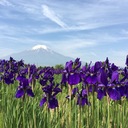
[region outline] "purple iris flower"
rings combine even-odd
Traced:
[[[74,62],[73,67],[75,70],[80,68],[81,67],[81,63],[80,58],[76,58],[76,60]]]
[[[97,79],[97,73],[99,69],[100,63],[96,62],[98,63],[94,63],[96,64],[90,68],[89,72],[85,73],[88,74],[86,80],[88,83],[89,84],[96,84],[98,80]]]
[[[56,109],[54,108],[58,107],[58,100],[54,97],[50,97],[48,100],[48,108],[52,109]],[[41,106],[45,105],[43,104],[47,102],[47,97],[45,95],[40,102],[40,106]]]
[[[119,85],[119,75],[118,71],[113,71],[111,77],[112,78],[108,78],[108,74],[106,73],[104,69],[101,69],[101,72],[99,78],[99,83],[101,83],[97,86],[99,87],[97,94],[97,97],[100,101],[105,95],[106,97],[106,92],[112,100],[119,100],[121,99],[121,95],[125,95],[123,94],[121,94],[123,91],[120,92],[119,89],[116,88],[117,82]]]
[[[68,73],[72,72],[73,70],[72,66],[73,68],[73,61],[72,60],[68,62],[66,62],[65,69]]]
[[[79,93],[78,91],[77,100],[77,105],[83,106],[86,105],[90,105],[90,101],[89,103],[87,96],[87,92],[86,89],[82,89]]]
[[[77,105],[83,106],[86,105],[90,105],[90,102],[88,101],[87,94],[88,94],[86,89],[83,88],[80,92],[77,86],[76,89],[75,87],[72,91],[72,95],[74,98],[76,94],[77,98]]]
[[[9,62],[16,62],[15,58],[14,60],[13,58],[14,57],[10,57]]]
[[[95,63],[94,68],[94,72],[98,72],[100,69],[102,65],[102,62],[98,61],[96,62]]]
[[[32,74],[33,78],[36,76],[37,76],[38,71],[36,67],[36,65],[30,65],[28,68],[28,72],[30,77]]]
[[[81,66],[81,62],[79,58],[75,58],[77,59],[73,62],[72,60],[68,62],[66,62],[65,69],[67,72],[68,73],[75,72],[77,69],[78,71]]]
[[[50,67],[45,67],[47,68],[44,68],[40,70],[38,75],[39,75],[40,80],[39,81],[42,86],[46,85],[48,81],[49,82],[52,83],[54,79],[53,75],[54,77],[54,69]]]
[[[118,67],[113,63],[111,66],[111,70],[113,71],[117,71],[118,69]]]
[[[24,65],[25,65],[23,60],[21,58],[21,60],[17,62],[19,67],[24,67]]]
[[[13,84],[14,82],[14,74],[11,72],[5,72],[4,75],[3,80],[4,78],[5,83],[9,85],[9,84]]]
[[[98,75],[98,80],[100,84],[97,86],[102,87],[108,87],[113,86],[117,81],[118,83],[119,77],[119,73],[116,71],[112,72],[111,78],[108,78],[108,74],[106,73],[104,69],[101,69],[101,72],[99,76]]]
[[[62,83],[66,83],[66,81],[67,81],[69,85],[75,85],[81,82],[80,70],[81,62],[80,63],[79,58],[78,58],[73,62],[72,60],[68,62],[66,62],[65,69],[63,72],[62,79],[61,83],[62,81]]]
[[[20,82],[20,84],[17,89],[15,96],[16,98],[20,98],[24,96],[25,96],[26,92],[28,96],[34,97],[34,94],[31,88],[31,86],[29,86],[30,81],[31,83],[31,78],[29,79],[24,78],[20,77],[18,78]]]
[[[56,96],[59,92],[63,92],[62,91],[59,87],[59,84],[56,85],[56,87],[54,83],[53,83],[49,85],[47,85],[44,87],[42,89],[45,94],[44,93],[43,97],[40,102],[40,106],[43,106],[47,101],[48,108],[52,109],[56,109],[54,108],[58,107],[58,101],[56,97]]]

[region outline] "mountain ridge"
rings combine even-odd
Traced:
[[[34,64],[38,66],[54,66],[58,64],[60,64],[64,65],[67,61],[74,60],[74,58],[62,55],[62,54],[56,52],[49,48],[45,45],[37,45],[32,48],[28,50],[26,50],[16,53],[11,54],[3,58],[6,59],[10,59],[8,58],[12,57],[16,60],[20,60],[23,59],[25,63],[30,64]]]

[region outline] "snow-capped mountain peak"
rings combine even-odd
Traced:
[[[39,66],[54,66],[58,64],[64,64],[64,66],[66,62],[70,60],[73,60],[73,58],[69,57],[67,57],[58,53],[54,51],[50,48],[45,45],[37,45],[32,48],[24,51],[18,52],[20,53],[15,53],[5,57],[4,59],[8,59],[7,60],[11,57],[10,56],[14,58],[15,60],[19,60],[23,59],[25,63],[30,64],[35,64]]]
[[[48,47],[45,45],[37,45],[33,47],[32,50],[37,50],[41,49],[48,50]]]

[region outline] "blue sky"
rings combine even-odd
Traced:
[[[30,49],[34,46],[38,44],[42,44],[46,45],[52,49],[64,55],[76,58],[76,57],[80,57],[83,61],[87,62],[103,61],[108,57],[112,63],[115,63],[116,65],[123,66],[125,65],[125,59],[128,52],[128,0],[0,0],[0,57],[2,57],[12,53]]]

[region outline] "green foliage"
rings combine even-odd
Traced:
[[[64,69],[64,66],[61,64],[57,64],[56,66],[55,64],[55,69]]]
[[[3,128],[2,124],[3,120],[2,112],[0,112],[0,128]]]
[[[59,101],[59,106],[58,108],[54,110],[50,110],[48,109],[46,104],[41,107],[39,107],[39,103],[42,97],[42,93],[41,86],[37,82],[34,89],[35,97],[33,98],[26,96],[25,100],[20,99],[16,99],[15,96],[15,92],[18,85],[19,84],[15,83],[16,84],[8,86],[5,84],[2,85],[2,110],[0,114],[0,125],[2,125],[2,122],[4,123],[4,128],[127,128],[128,126],[127,118],[128,114],[128,108],[127,110],[128,104],[125,98],[120,101],[111,101],[108,97],[104,97],[102,101],[98,101],[97,96],[95,92],[92,96],[90,93],[89,97],[89,101],[92,103],[90,107],[86,105],[83,107],[76,105],[76,97],[74,97],[74,100],[69,100],[65,98],[68,94],[69,90],[68,86],[63,86],[63,92],[59,94],[58,94],[57,98]],[[55,76],[56,80],[56,81],[60,81],[60,76]],[[3,121],[1,121],[2,116],[4,121]],[[76,86],[81,86],[80,84]]]

